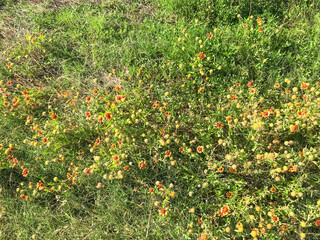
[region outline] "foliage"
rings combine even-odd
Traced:
[[[0,83],[0,167],[2,188],[0,218],[6,224],[0,225],[0,237],[13,236],[17,239],[121,239],[280,239],[299,238],[318,239],[320,226],[319,133],[320,111],[319,52],[320,15],[316,11],[318,5],[306,1],[296,2],[288,9],[288,2],[268,1],[257,1],[253,3],[221,0],[213,4],[209,1],[162,1],[153,4],[146,1],[131,2],[113,1],[106,3],[76,5],[39,13],[37,8],[19,5],[26,8],[27,14],[16,18],[30,18],[37,27],[23,38],[6,46],[0,72],[2,79]],[[298,8],[307,14],[303,17],[295,15]],[[153,11],[146,13],[145,6]]]

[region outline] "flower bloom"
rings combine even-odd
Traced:
[[[222,128],[223,125],[219,122],[217,122],[216,125],[218,128]]]
[[[318,228],[320,225],[320,220],[317,220],[315,223],[315,224]]]
[[[218,212],[219,216],[223,217],[229,213],[230,211],[230,210],[229,206],[223,206]]]
[[[116,101],[121,101],[122,97],[123,96],[119,95],[116,97]]]
[[[27,177],[29,171],[26,169],[24,169],[22,173],[23,176],[26,177]]]
[[[198,146],[197,149],[198,153],[202,153],[203,151],[203,146]]]
[[[297,125],[290,125],[290,130],[292,133],[297,131],[299,128],[299,126]]]
[[[51,116],[52,120],[56,120],[58,116],[57,114],[52,114]]]
[[[304,83],[306,82],[302,83],[301,84],[301,89],[307,89],[309,85],[309,83]]]
[[[262,117],[267,117],[271,114],[270,113],[269,111],[264,111],[262,115],[264,116]]]
[[[255,90],[257,89],[253,88],[251,90],[250,88],[250,93],[253,94],[257,91]]]
[[[159,210],[159,214],[163,216],[166,215],[167,215],[167,208],[163,208]]]
[[[84,171],[85,174],[88,175],[90,174],[90,169],[89,168],[85,168]]]
[[[21,196],[20,194],[20,198],[23,200],[27,198],[23,193]]]
[[[220,173],[224,171],[224,168],[223,167],[219,167],[218,169],[218,173],[219,171]]]
[[[130,167],[129,166],[125,166],[124,169],[125,171],[129,171],[130,169]]]
[[[110,114],[109,112],[105,114],[105,116],[107,120],[111,120],[112,116],[111,118],[111,112]]]
[[[275,214],[272,218],[272,220],[273,222],[277,222],[279,219]]]
[[[147,164],[145,162],[141,161],[139,164],[139,168],[142,169],[146,168]]]
[[[198,56],[200,60],[204,59],[206,56],[203,52],[201,54],[200,52]]]
[[[172,154],[170,150],[167,150],[165,153],[165,155],[168,157],[172,155],[170,154]]]

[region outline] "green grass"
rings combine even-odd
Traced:
[[[320,35],[320,2],[308,0],[259,0],[255,1],[223,0],[181,0],[71,1],[42,1],[27,3],[23,1],[0,0],[0,146],[0,239],[202,239],[237,239],[254,239],[253,229],[259,229],[258,239],[299,239],[306,233],[306,239],[319,239],[319,228],[314,225],[320,217],[319,198],[319,117]],[[218,216],[218,212],[225,205],[232,209],[225,217]],[[282,170],[297,165],[299,172]],[[259,113],[268,111],[269,117],[260,118]],[[42,182],[46,188],[42,190],[35,185]],[[159,214],[160,209],[167,209],[168,215]],[[236,226],[239,221],[243,224],[243,232]],[[173,158],[164,156],[169,149]],[[271,221],[274,215],[279,217],[280,221]],[[112,116],[109,121],[104,114],[108,112]],[[200,145],[204,148],[203,153],[196,150]],[[266,153],[279,154],[274,159]],[[307,224],[306,229],[300,225],[304,220]],[[24,169],[28,170],[27,177],[22,175]],[[306,108],[307,118],[301,115]],[[222,127],[217,129],[217,123],[222,123]],[[225,196],[231,191],[232,197]],[[121,95],[126,98],[117,100]]]

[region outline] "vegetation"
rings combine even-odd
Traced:
[[[287,239],[320,239],[320,166],[319,161],[320,141],[319,129],[320,117],[320,13],[320,2],[308,0],[259,0],[253,1],[209,0],[63,1],[23,1],[1,0],[0,5],[0,194],[0,239]]]

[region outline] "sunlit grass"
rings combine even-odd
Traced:
[[[62,4],[55,8],[50,2],[30,6],[19,2],[14,9],[11,2],[4,2],[6,16],[16,21],[1,24],[8,28],[12,24],[25,27],[26,34],[16,36],[2,45],[0,76],[0,184],[0,235],[2,239],[58,239],[318,239],[320,226],[319,143],[320,94],[319,71],[319,17],[317,4],[295,2],[288,8],[286,2],[258,1],[251,5],[224,0],[213,5],[208,1],[180,1],[117,1],[87,4]],[[23,9],[25,15],[14,15]]]

